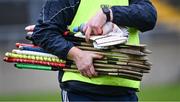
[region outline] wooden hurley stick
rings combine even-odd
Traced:
[[[103,60],[97,60],[99,59],[96,60],[95,58],[94,63],[110,64],[117,65],[127,65],[132,66],[145,68],[146,69],[147,68],[148,70],[151,66],[151,65],[140,63],[128,61],[117,61]]]
[[[142,73],[133,71],[122,69],[108,68],[109,67],[103,68],[100,66],[93,65],[95,66],[95,70],[100,71],[113,72],[118,72],[130,74],[140,76],[142,77],[143,74]],[[76,65],[72,64],[73,65],[69,65],[68,68],[77,69]]]
[[[99,51],[93,49],[95,48],[81,47],[77,47],[83,50],[89,51],[93,51],[95,53],[106,56],[107,57],[121,59],[128,59],[141,60],[146,61],[149,59],[145,56],[140,56],[136,57],[138,56],[133,56],[125,54],[115,54],[111,52],[108,52],[110,53]]]
[[[124,49],[120,48],[122,49],[113,49],[110,51],[120,53],[133,55],[136,56],[146,56],[148,55],[140,51],[138,51],[131,49]]]
[[[95,68],[96,67],[108,68],[112,69],[111,68],[124,69],[134,70],[133,69],[133,68],[136,69],[134,68],[142,70],[143,72],[143,70],[148,71],[151,69],[142,68],[131,66],[129,66],[125,65],[127,66],[123,65],[125,66],[121,65],[116,65],[104,64],[94,63]]]
[[[109,50],[111,49],[104,50],[100,50],[92,47],[82,46],[75,46],[83,50],[91,51],[102,52],[106,53],[110,53],[117,56],[120,55],[136,56],[146,56],[146,54],[139,51],[134,50],[130,49],[115,49]]]
[[[140,73],[149,73],[149,69],[137,68],[139,67],[126,66],[114,65],[106,64],[94,63],[94,65],[95,69],[100,68],[101,69],[114,70],[122,70],[131,71],[139,74]],[[75,67],[73,68],[77,68],[75,64],[76,63],[70,63],[72,64],[68,63],[70,64],[66,64],[68,65],[72,66],[71,65]]]

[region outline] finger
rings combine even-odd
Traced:
[[[86,40],[86,42],[89,42],[91,31],[92,33],[92,30],[90,26],[88,26],[85,34]]]
[[[83,69],[78,71],[82,74],[80,75],[82,75],[86,77],[90,77],[87,75],[89,74],[87,70],[90,70],[88,69]]]
[[[93,64],[90,68],[90,72],[91,72],[93,76],[97,76],[97,72],[96,72],[94,67]]]
[[[97,29],[97,34],[99,35],[103,34],[103,30],[99,27]]]
[[[88,77],[86,71],[80,71],[81,75],[86,76],[84,77]]]
[[[32,32],[34,30],[35,26],[36,25],[32,25],[28,26],[24,29],[27,31]]]
[[[91,72],[89,68],[88,70],[87,68],[86,73],[88,77],[92,77],[93,74]]]
[[[93,35],[97,35],[98,33],[96,29],[94,28],[92,28],[92,31]]]
[[[98,35],[102,33],[101,28],[101,26],[97,23],[99,22],[93,21],[95,22],[92,21],[91,25],[93,32],[94,35]]]
[[[101,59],[105,56],[98,54],[94,54],[92,55],[93,59]]]
[[[83,28],[83,32],[85,33],[88,27],[86,24],[85,24]]]
[[[93,26],[93,31],[96,31],[95,35],[101,35],[103,32],[102,28],[98,26],[94,27]]]

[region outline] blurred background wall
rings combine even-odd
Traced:
[[[150,74],[146,74],[142,82],[142,89],[147,87],[173,84],[180,85],[180,35],[180,0],[151,0],[156,7],[158,11],[158,20],[157,25],[153,31],[146,32],[141,34],[141,39],[142,43],[147,44],[149,49],[153,51],[153,52],[149,57],[153,65],[152,69]],[[0,55],[1,59],[3,59],[5,52],[9,51],[13,48],[15,48],[15,42],[27,42],[25,39],[25,34],[24,27],[30,24],[35,24],[45,0],[0,0],[0,48]],[[21,70],[15,69],[12,64],[8,64],[0,60],[0,95],[8,95],[20,93],[35,92],[59,92],[59,87],[57,79],[57,72],[34,71],[32,70]]]
[[[1,45],[0,52],[1,58],[2,60],[6,51],[9,51],[13,48],[15,48],[15,43],[18,42],[27,42],[27,40],[25,40],[25,34],[24,27],[30,24],[35,24],[45,0],[0,0],[0,13],[1,11],[0,18],[0,47]],[[0,94],[5,94],[21,92],[25,91],[42,90],[46,91],[49,90],[59,90],[58,88],[57,77],[57,73],[55,72],[34,71],[30,70],[18,70],[13,67],[13,64],[10,64],[4,63],[1,59],[0,63]]]

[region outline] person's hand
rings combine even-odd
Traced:
[[[103,25],[106,23],[106,19],[107,19],[105,14],[104,14],[102,10],[101,10],[97,12],[96,15],[91,18],[85,25],[83,29],[83,33],[84,32],[86,37],[86,41],[89,42],[90,36],[94,34],[95,35],[101,35],[103,31],[102,30]]]
[[[98,54],[92,53],[94,52],[87,51],[83,51],[75,47],[74,47],[71,49],[70,50],[68,54],[68,57],[73,60],[74,60],[78,69],[81,74],[82,75],[88,77],[93,77],[97,76],[98,73],[96,72],[94,67],[93,64],[93,59],[100,59],[104,56],[102,56]]]

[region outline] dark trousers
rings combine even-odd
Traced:
[[[88,102],[86,101],[91,102],[99,101],[106,102],[106,101],[113,102],[117,102],[128,101],[137,102],[138,100],[136,93],[126,93],[126,94],[111,96],[113,95],[102,95],[82,93],[68,92],[63,90],[61,91],[62,93],[62,102],[78,102],[82,101],[83,102]]]

